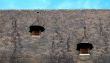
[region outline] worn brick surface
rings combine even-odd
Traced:
[[[76,63],[77,58],[78,54],[78,51],[76,51],[76,44],[80,42],[89,42],[93,44],[94,48],[91,52],[92,57],[93,55],[94,61],[94,62],[98,63],[100,62],[100,63],[104,61],[103,56],[108,59],[106,59],[106,63],[108,62],[109,63],[109,57],[108,57],[110,53],[110,10],[1,10],[0,13],[0,63]],[[29,26],[31,26],[32,25],[39,25],[44,26],[46,30],[42,33],[41,38],[37,39],[36,38],[32,38],[29,32]],[[86,34],[86,38],[82,38],[85,36]],[[101,57],[101,61],[98,60],[100,60]]]

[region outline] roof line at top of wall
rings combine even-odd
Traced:
[[[100,10],[105,11],[110,10],[110,9],[0,9],[0,11],[64,11],[62,10],[67,11],[80,10],[92,10],[96,11]]]

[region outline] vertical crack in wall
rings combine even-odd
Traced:
[[[71,52],[70,45],[70,33],[69,36],[67,38],[67,43],[66,41],[67,45],[67,52]]]
[[[99,18],[99,24],[100,36],[102,40],[103,38],[105,48],[104,49],[104,53],[102,54],[108,54],[109,53],[108,51],[108,47],[109,45],[108,44],[109,40],[108,42],[108,37],[107,33],[104,29],[104,25],[103,24],[101,18]]]
[[[18,63],[20,61],[17,60],[19,56],[18,53],[20,54],[21,48],[23,48],[22,44],[20,43],[21,41],[20,42],[21,38],[20,40],[20,34],[18,33],[17,26],[17,19],[14,17],[12,15],[10,19],[12,20],[12,31],[13,29],[12,36],[12,42],[14,47],[12,48],[14,48],[11,56],[10,59],[9,63]]]
[[[86,18],[86,15],[84,11],[82,9],[80,18],[84,17],[83,18],[83,19],[80,20],[82,21],[81,24],[83,28],[83,34],[82,38],[78,40],[78,44],[79,43],[83,42],[83,40],[88,40],[87,31],[87,27],[85,19],[86,20],[85,16]]]

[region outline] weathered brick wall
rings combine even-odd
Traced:
[[[110,58],[105,56],[105,54],[108,54],[109,56],[110,50],[110,11],[108,10],[21,10],[23,11],[17,10],[1,10],[0,13],[0,63],[75,63],[77,59],[78,53],[78,51],[76,51],[76,44],[80,42],[89,42],[93,44],[94,48],[91,52],[91,54],[96,62],[99,63],[98,60],[100,59],[97,57],[101,57]],[[41,38],[38,39],[32,38],[29,32],[29,26],[31,26],[32,25],[39,25],[44,26],[46,30],[42,33]],[[83,38],[85,34],[83,33],[86,33],[87,38]],[[85,26],[85,30],[84,28]],[[96,60],[97,58],[97,62]]]

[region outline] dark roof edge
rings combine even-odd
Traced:
[[[0,9],[0,11],[77,11],[75,10],[82,11],[80,10],[89,11],[109,11],[110,9]]]

